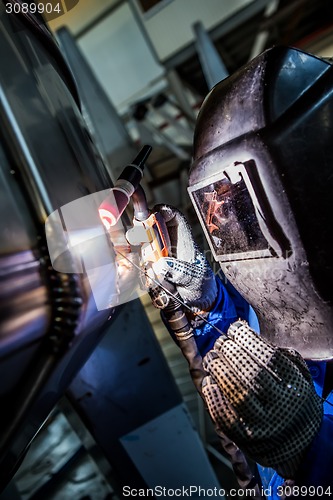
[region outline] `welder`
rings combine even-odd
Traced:
[[[333,68],[330,62],[294,49],[276,47],[265,52],[236,73],[214,87],[205,100],[199,114],[195,130],[193,163],[189,175],[189,193],[214,259],[220,264],[221,271],[215,276],[205,257],[194,241],[189,224],[177,209],[167,205],[154,207],[165,219],[171,242],[171,253],[158,261],[158,273],[175,285],[186,309],[197,351],[192,357],[202,356],[202,372],[199,389],[242,487],[250,488],[256,484],[256,496],[266,493],[269,498],[281,498],[285,495],[306,498],[332,495],[333,445],[333,419],[330,401],[332,384],[328,374],[333,351],[332,232],[333,149],[331,144],[333,116]],[[264,482],[258,485],[246,463],[246,456],[257,462]],[[185,346],[187,341],[176,336],[177,344]],[[273,469],[267,484],[267,471]],[[167,327],[172,330],[162,310]]]

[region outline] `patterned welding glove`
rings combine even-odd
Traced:
[[[258,463],[275,469],[282,477],[292,479],[306,451],[319,429],[322,418],[322,403],[315,391],[309,371],[302,357],[295,351],[275,347],[257,335],[246,322],[238,320],[229,327],[228,338],[220,337],[216,342],[213,349],[207,353],[203,361],[203,366],[208,375],[203,379],[202,392],[208,407],[209,412],[216,425],[217,433],[223,433],[236,443],[241,450]]]
[[[216,299],[217,293],[217,287],[213,271],[204,256],[199,250],[193,239],[191,229],[186,219],[181,212],[177,209],[168,205],[158,205],[153,208],[162,215],[166,223],[170,238],[171,244],[171,248],[170,257],[162,258],[153,266],[154,270],[157,275],[162,275],[166,280],[175,285],[183,301],[195,311],[206,311],[210,309]]]

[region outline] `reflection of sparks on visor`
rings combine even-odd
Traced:
[[[117,223],[117,217],[112,212],[108,210],[103,208],[99,208],[99,214],[102,222],[107,230],[108,230]]]
[[[211,192],[206,192],[204,193],[204,197],[205,201],[209,203],[209,204],[206,216],[206,221],[205,221],[210,233],[211,233],[216,230],[219,230],[219,227],[215,224],[213,222],[213,218],[217,216],[217,212],[224,203],[224,201],[217,201],[217,193],[215,190]]]

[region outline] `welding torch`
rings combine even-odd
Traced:
[[[107,230],[116,224],[131,200],[134,212],[133,221],[133,227],[126,232],[126,239],[131,246],[140,246],[141,262],[140,272],[146,277],[147,289],[154,306],[162,310],[164,318],[175,336],[184,356],[188,361],[190,373],[197,390],[201,395],[201,384],[205,373],[202,366],[202,359],[195,342],[192,328],[185,312],[184,304],[175,285],[169,282],[164,277],[154,274],[153,265],[162,257],[167,257],[171,248],[168,230],[164,219],[160,213],[152,211],[148,208],[145,192],[140,184],[143,176],[144,165],[152,150],[151,146],[145,145],[141,150],[133,162],[125,167],[108,196],[99,207],[99,214],[102,221]]]

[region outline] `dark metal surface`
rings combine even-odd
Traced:
[[[260,56],[229,78],[217,85],[202,107],[197,123],[194,148],[194,162],[190,175],[190,190],[194,191],[224,178],[241,175],[252,200],[253,206],[257,206],[257,219],[267,242],[267,249],[255,258],[251,252],[244,251],[240,254],[220,251],[217,257],[226,276],[254,308],[258,316],[262,333],[277,345],[295,348],[306,358],[327,359],[333,357],[333,338],[332,333],[333,313],[332,306],[333,298],[331,285],[333,277],[331,220],[333,215],[331,166],[333,161],[333,152],[331,144],[331,125],[333,117],[333,67],[327,62],[297,50],[285,48],[274,48]],[[199,206],[195,205],[208,239],[212,240]],[[269,221],[268,202],[282,240]],[[231,222],[228,231],[233,231]]]
[[[144,488],[144,481],[120,442],[121,437],[154,418],[181,403],[181,397],[158,344],[148,320],[142,313],[142,307],[138,299],[126,304],[108,332],[71,385],[68,395],[72,404],[116,471],[120,483]]]
[[[113,495],[112,489],[94,461],[86,448],[63,414],[53,411],[42,431],[34,441],[20,469],[14,477],[12,482],[16,485],[22,499],[40,500],[60,498],[64,499],[81,498],[86,495],[93,500],[101,500]]]
[[[76,410],[111,464],[117,477],[118,487],[137,488],[143,487],[153,488],[157,486],[169,488],[180,488],[198,484],[202,487],[214,488],[219,485],[202,444],[185,407],[147,317],[142,315],[141,305],[139,301],[132,301],[124,306],[108,332],[72,384],[69,391],[70,400]]]
[[[19,459],[44,420],[98,341],[111,311],[98,312],[85,276],[57,274],[51,267],[45,242],[44,220],[49,213],[67,202],[110,186],[109,178],[91,143],[76,103],[59,66],[59,58],[55,57],[56,45],[49,51],[41,42],[35,28],[27,29],[26,20],[21,21],[19,16],[6,15],[2,5],[0,23],[1,100],[0,113],[1,126],[0,179],[2,193],[1,202],[2,215],[1,219],[0,268],[1,292],[0,312],[1,404],[1,442],[0,446],[1,486],[9,479]]]

